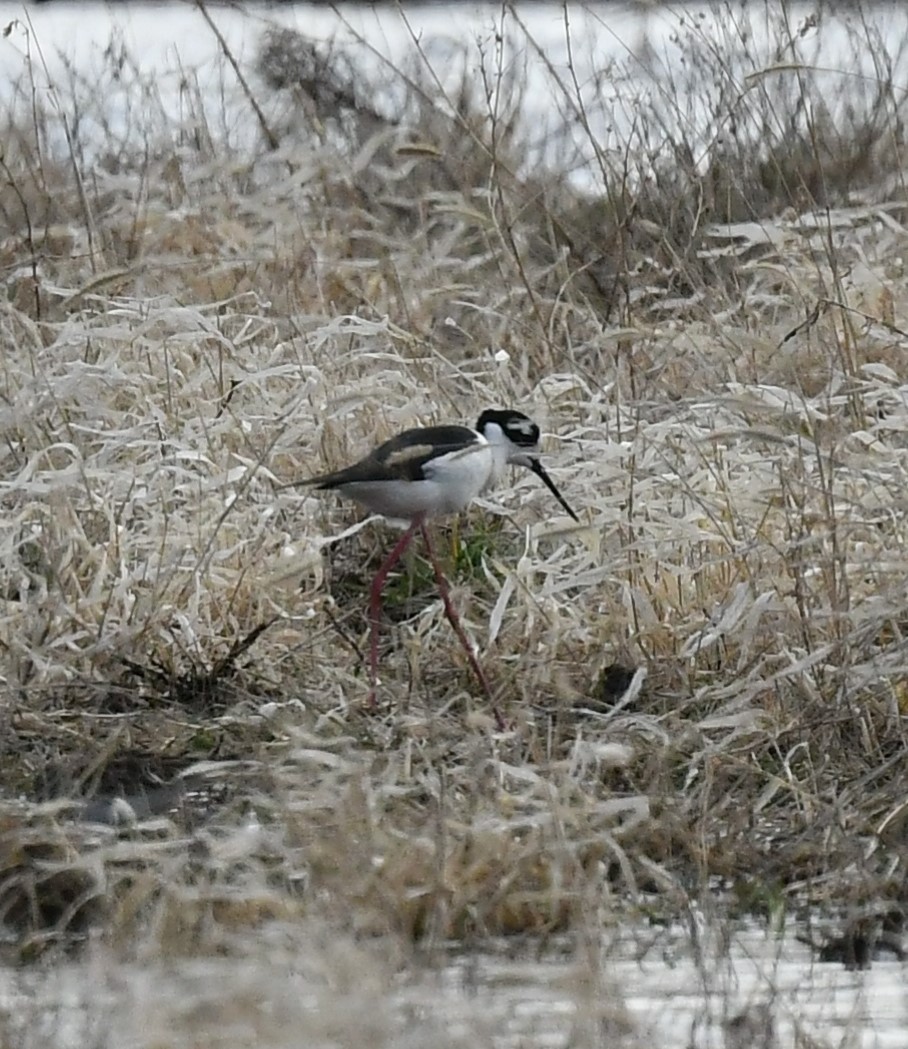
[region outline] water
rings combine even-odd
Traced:
[[[251,71],[262,34],[270,27],[289,26],[328,46],[342,49],[367,85],[363,91],[385,115],[399,111],[401,71],[450,90],[453,99],[466,77],[481,103],[503,115],[519,96],[525,112],[534,162],[556,163],[580,184],[598,188],[596,153],[623,152],[644,107],[662,108],[668,127],[684,126],[686,140],[706,147],[721,135],[733,109],[739,132],[747,122],[745,100],[752,91],[799,93],[808,74],[814,78],[813,106],[830,109],[872,98],[886,54],[895,83],[908,81],[908,10],[901,5],[872,7],[862,20],[847,9],[818,18],[813,6],[794,3],[777,12],[774,5],[723,4],[720,15],[707,5],[533,4],[505,14],[499,5],[407,5],[404,14],[392,5],[345,5],[338,14],[322,4],[241,10],[212,6],[210,14],[224,40],[223,48],[203,16],[191,5],[82,4],[11,7],[4,23],[13,27],[0,44],[0,100],[9,99],[14,84],[24,92],[19,118],[28,119],[33,85],[40,100],[66,113],[73,97],[100,95],[107,110],[103,127],[93,127],[90,107],[81,103],[79,133],[83,149],[108,149],[111,133],[136,149],[169,124],[175,137],[198,122],[195,86],[206,107],[206,130],[236,149],[253,147],[260,133],[248,99],[224,53],[224,46],[247,74],[249,88],[268,119],[279,126],[288,101],[274,98]]]
[[[22,1047],[205,1045],[308,1048],[352,1046],[515,1049],[578,1049],[625,1046],[652,1049],[792,1049],[804,1046],[905,1049],[908,1017],[903,965],[884,961],[861,973],[814,963],[807,948],[789,939],[778,940],[755,928],[736,933],[729,943],[702,944],[698,960],[691,957],[687,931],[626,930],[598,955],[562,944],[538,958],[533,948],[500,941],[492,950],[457,952],[430,965],[417,959],[383,957],[383,948],[312,929],[311,922],[301,930],[271,930],[252,937],[235,956],[118,962],[102,949],[90,951],[87,961],[13,976],[16,991],[5,999],[23,1023]]]

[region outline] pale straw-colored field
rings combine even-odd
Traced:
[[[901,93],[884,65],[856,91],[847,54],[822,77],[808,63],[809,25],[773,23],[777,52],[751,55],[726,7],[722,33],[681,29],[688,87],[702,79],[706,119],[695,125],[679,95],[649,95],[620,141],[597,142],[567,73],[552,79],[552,107],[597,159],[584,190],[531,157],[520,78],[488,52],[481,74],[446,96],[417,49],[407,70],[384,70],[385,108],[370,105],[354,59],[279,33],[262,40],[258,68],[242,67],[256,143],[235,148],[217,106],[186,74],[184,122],[131,136],[128,113],[105,141],[105,85],[70,81],[47,95],[39,62],[26,66],[3,119],[0,338],[0,643],[3,690],[3,908],[12,956],[22,961],[91,934],[95,963],[238,956],[251,966],[304,941],[313,985],[349,988],[359,1015],[387,993],[386,979],[452,939],[477,949],[499,934],[564,935],[581,955],[621,919],[686,915],[695,903],[721,923],[741,913],[793,923],[807,903],[844,915],[904,902],[908,415],[908,305]],[[575,525],[529,472],[517,470],[462,517],[435,526],[456,603],[508,725],[499,732],[443,613],[429,568],[418,551],[387,587],[378,710],[367,709],[367,600],[371,576],[398,533],[331,495],[279,486],[347,463],[404,427],[441,421],[471,423],[488,406],[519,407],[543,426],[547,468],[582,521]],[[218,1029],[161,1017],[154,1044],[263,1045],[409,1045],[380,1008],[369,1033],[338,1009],[327,1019],[282,991],[276,1026],[259,1011],[263,968],[249,1001],[226,979]],[[609,995],[610,1044],[647,1045]],[[883,44],[852,14],[852,55]],[[501,15],[510,46],[534,50],[517,19]],[[583,971],[607,983],[608,957]]]

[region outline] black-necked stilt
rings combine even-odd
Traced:
[[[373,512],[390,518],[409,521],[409,527],[387,556],[375,577],[370,592],[370,700],[374,703],[377,680],[379,621],[382,591],[391,569],[396,565],[418,530],[422,534],[448,618],[487,696],[491,699],[491,688],[466,636],[450,598],[448,584],[437,561],[426,525],[427,518],[462,511],[488,486],[498,480],[508,464],[523,465],[537,474],[575,522],[579,519],[558,490],[539,459],[540,428],[523,413],[508,409],[489,409],[481,414],[474,429],[453,425],[408,429],[378,446],[358,462],[342,470],[301,481],[289,486],[307,485],[322,490],[336,490]]]

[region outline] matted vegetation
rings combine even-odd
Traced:
[[[592,937],[626,917],[669,919],[704,906],[771,920],[905,903],[908,403],[902,97],[868,14],[852,13],[840,70],[816,69],[813,25],[778,16],[770,49],[759,52],[727,5],[677,31],[685,81],[645,92],[648,54],[581,84],[574,68],[546,67],[562,137],[541,143],[524,117],[528,94],[508,55],[545,53],[515,12],[500,12],[501,45],[452,91],[415,34],[412,64],[368,78],[356,47],[328,49],[282,29],[263,35],[257,69],[239,69],[257,141],[238,134],[186,71],[183,121],[175,128],[151,84],[111,47],[108,84],[58,83],[37,103],[38,62],[27,68],[4,113],[0,331],[3,857],[0,909],[21,960],[95,936],[120,958],[249,954],[251,943],[333,942],[311,966],[363,972],[365,998],[386,986],[367,939],[400,959],[452,941],[480,948],[496,935]],[[499,733],[442,613],[429,570],[416,555],[387,590],[379,711],[366,710],[365,617],[369,579],[394,533],[331,498],[278,486],[347,462],[402,427],[441,420],[470,422],[488,405],[518,406],[543,424],[552,472],[583,523],[574,525],[528,473],[488,495],[461,520],[437,525],[458,605],[509,725]],[[637,1035],[613,1001],[591,1029],[632,1046]],[[112,119],[106,94],[127,77],[136,107]],[[378,1012],[367,1044],[405,1044]],[[636,111],[603,133],[594,106]],[[578,139],[591,162],[582,185],[569,173]],[[11,37],[36,60],[36,41],[18,24]],[[307,1044],[341,1044],[315,1028]]]

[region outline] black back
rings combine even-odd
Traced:
[[[322,489],[329,489],[356,482],[403,480],[416,481],[425,479],[424,466],[431,460],[443,454],[466,447],[476,442],[476,434],[467,427],[448,425],[409,429],[381,444],[362,460],[341,471],[312,479],[306,482]]]

